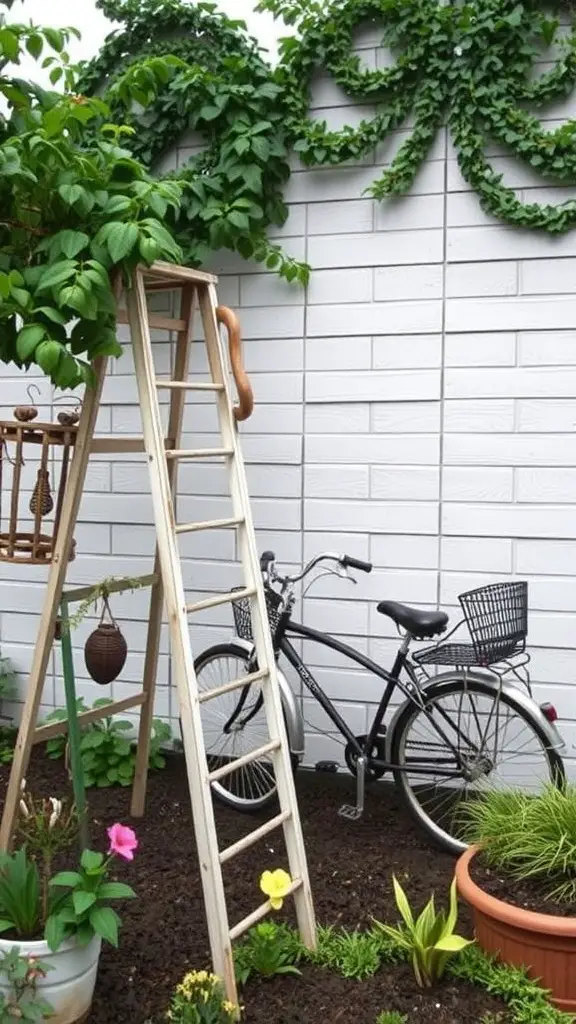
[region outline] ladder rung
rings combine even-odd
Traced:
[[[177,450],[179,449],[166,450],[166,457],[169,459],[193,459],[217,457],[225,456],[228,457],[235,455],[233,449],[229,448],[206,448],[208,449]]]
[[[195,391],[223,392],[225,388],[223,384],[219,384],[208,382],[203,382],[197,383],[185,381],[160,380],[156,378],[156,388],[161,389],[188,390]]]
[[[271,909],[270,901],[266,901],[251,914],[246,917],[237,924],[230,930],[229,935],[231,942],[236,939],[269,913]],[[302,884],[301,879],[294,879],[286,895],[292,895]]]
[[[226,594],[217,596],[203,600],[199,602],[186,606],[187,613],[193,613],[221,605],[255,596],[257,592],[255,588],[246,588],[242,590],[232,591]]]
[[[234,527],[244,524],[245,520],[242,516],[241,518],[227,518],[208,521],[204,521],[189,523],[185,523],[176,525],[175,530],[176,534],[190,533],[204,530]]]
[[[243,838],[223,850],[219,855],[221,865],[238,854],[249,848],[269,833],[279,827],[292,816],[290,811],[284,811],[279,814]]]
[[[269,676],[268,669],[261,669],[257,671],[218,687],[199,694],[199,703],[203,703],[209,700],[232,691],[250,685]]]
[[[280,748],[281,745],[279,740],[272,740],[261,747],[256,749],[241,757],[229,762],[221,767],[208,774],[208,778],[211,783],[220,779],[264,756]]]

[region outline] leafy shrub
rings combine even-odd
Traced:
[[[89,724],[81,730],[80,746],[86,787],[105,788],[112,785],[129,786],[133,782],[136,760],[136,751],[134,741],[126,737],[126,733],[132,731],[133,725],[128,721],[110,717]],[[171,728],[160,720],[154,719],[150,745],[149,766],[152,770],[164,768],[166,762],[161,749],[171,740]],[[66,755],[67,736],[58,736],[46,742],[46,752],[51,759],[60,759]],[[57,709],[47,717],[46,722],[68,720],[65,709]],[[94,702],[93,708],[104,707],[111,702],[107,697]],[[79,713],[89,710],[81,697],[77,702],[77,709]]]
[[[205,971],[189,972],[177,987],[173,996],[166,1017],[174,1024],[231,1024],[239,1018],[239,1008],[225,999],[225,995],[221,982],[216,976]]]
[[[395,1011],[383,1011],[378,1017],[375,1024],[407,1024],[408,1020],[407,1016]]]
[[[486,863],[518,880],[532,878],[547,881],[546,894],[549,898],[561,901],[573,901],[576,897],[576,786],[567,786],[563,791],[551,785],[535,796],[514,790],[491,790],[481,797],[464,805],[461,812],[465,837],[468,842],[481,844]]]
[[[456,888],[456,879],[453,880],[450,890],[450,904],[448,914],[443,910],[436,912],[433,894],[419,917],[415,919],[405,893],[397,880],[393,875],[393,881],[396,903],[404,924],[396,928],[376,921],[376,927],[386,936],[393,940],[410,955],[417,983],[422,987],[429,987],[436,983],[443,975],[449,958],[470,945],[470,941],[454,934],[458,911]]]
[[[296,933],[286,925],[269,921],[265,921],[250,929],[244,941],[239,944],[234,953],[235,966],[237,979],[240,984],[244,984],[254,973],[268,978],[280,974],[301,974],[295,965],[301,959],[303,952],[302,945]]]
[[[363,979],[375,974],[380,966],[382,958],[382,936],[374,931],[350,931],[328,927],[318,927],[318,949],[308,954],[314,962],[333,969],[345,977]]]

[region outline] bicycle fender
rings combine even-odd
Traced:
[[[502,692],[520,707],[536,721],[548,739],[550,747],[556,750],[564,749],[565,744],[554,724],[548,721],[539,706],[525,690],[505,680],[500,680],[490,673],[478,671],[467,671],[467,678],[473,680],[483,688],[486,693]],[[455,671],[441,674],[418,688],[420,695],[424,700],[442,695],[448,684],[462,678],[462,674]],[[386,760],[391,761],[392,740],[398,720],[411,701],[407,698],[397,709],[387,730],[386,741]]]
[[[305,747],[304,721],[295,695],[286,677],[277,665],[276,672],[281,698],[285,715],[291,754],[300,761],[304,757]],[[254,645],[250,642],[234,636],[231,641],[246,652],[247,656],[251,656],[254,650]]]

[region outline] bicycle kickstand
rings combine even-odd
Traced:
[[[366,767],[366,757],[358,757],[356,761],[356,805],[351,805],[345,804],[340,808],[338,812],[340,816],[349,820],[357,820],[361,818],[364,810],[365,777]]]

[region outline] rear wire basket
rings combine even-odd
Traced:
[[[236,633],[239,638],[252,643],[254,639],[250,603],[250,598],[244,598],[232,602],[232,607]],[[265,586],[264,591],[270,632],[274,643],[277,628],[281,617],[282,597],[276,592]],[[240,590],[245,588],[239,587],[233,589]]]
[[[528,584],[524,581],[493,584],[461,594],[459,599],[472,642],[471,644],[441,644],[415,654],[413,659],[421,664],[437,664],[455,666],[477,666],[486,667],[506,660],[525,651],[528,621]]]

